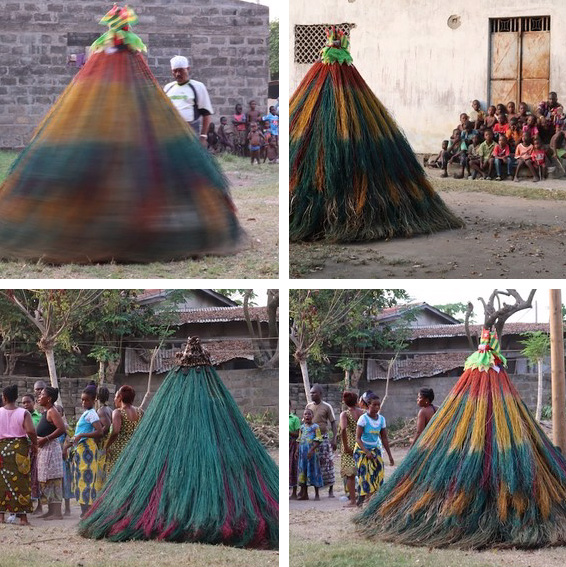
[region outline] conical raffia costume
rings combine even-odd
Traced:
[[[177,355],[179,366],[170,372],[154,397],[135,432],[116,464],[105,486],[86,518],[79,526],[80,533],[87,537],[122,541],[132,539],[152,539],[222,544],[243,547],[276,548],[278,543],[278,471],[276,465],[255,437],[230,394],[211,365],[209,356],[196,338],[190,338],[185,351]]]
[[[153,76],[142,53],[146,47],[128,27],[137,20],[132,9],[115,7],[100,21],[111,29],[92,45],[92,54],[37,129],[29,145],[15,162],[8,177],[0,188],[0,258],[41,259],[55,263],[112,261],[137,262],[165,261],[214,252],[224,253],[232,250],[241,233],[225,179],[220,169],[175,109]]]
[[[322,58],[313,65],[293,95],[290,104],[290,240],[326,239],[343,242],[372,240],[426,233],[463,226],[463,222],[451,213],[429,183],[407,140],[385,108],[370,89],[352,63],[346,35],[332,30],[329,34],[327,47],[322,51]]]
[[[414,446],[394,473],[359,516],[355,518],[363,534],[383,540],[412,545],[465,548],[504,547],[536,547],[566,543],[566,460],[544,433],[525,406],[503,368],[506,362],[500,353],[497,336],[484,329],[479,349],[466,360],[465,371]]]

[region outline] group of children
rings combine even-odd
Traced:
[[[484,113],[478,100],[473,100],[471,112],[460,114],[460,124],[454,130],[450,140],[444,140],[439,154],[428,162],[429,166],[443,169],[442,177],[448,177],[447,168],[450,163],[459,163],[462,171],[454,177],[461,179],[467,174],[469,179],[501,180],[512,176],[514,181],[519,181],[518,173],[524,166],[528,168],[535,182],[547,178],[549,165],[557,165],[566,176],[561,159],[566,155],[566,117],[563,106],[558,102],[556,92],[551,92],[547,101],[541,102],[534,113],[530,112],[526,103],[521,102],[517,111],[513,102],[491,106]]]
[[[270,105],[268,115],[262,115],[256,107],[256,101],[252,100],[249,104],[249,110],[244,114],[241,103],[235,106],[235,111],[230,120],[225,116],[221,116],[218,128],[211,122],[207,135],[208,149],[213,153],[230,152],[243,157],[249,155],[252,163],[260,164],[260,159],[263,158],[263,162],[278,163],[278,152],[279,118],[276,107]]]

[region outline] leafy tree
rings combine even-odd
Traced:
[[[278,76],[279,68],[279,20],[276,19],[270,22],[269,47],[269,61],[270,75],[274,77]]]
[[[457,302],[453,303],[438,305],[434,305],[435,308],[457,319],[463,324],[464,320],[468,307],[467,303]],[[473,324],[475,319],[472,315],[469,322]]]
[[[339,361],[340,366],[350,373],[359,369],[362,363],[365,351],[384,337],[373,330],[377,325],[372,317],[385,307],[396,303],[397,299],[407,297],[405,290],[290,290],[289,304],[290,308],[290,337],[292,345],[291,351],[301,370],[306,397],[310,401],[310,383],[308,369],[308,361],[321,361],[327,358],[327,352],[331,346],[339,347],[343,356]]]
[[[39,333],[38,347],[45,354],[52,387],[58,387],[58,379],[55,361],[55,346],[62,346],[71,350],[71,333],[89,313],[95,309],[104,290],[70,290],[1,290],[0,294],[12,304],[27,320],[35,329],[36,337]]]
[[[545,357],[549,355],[550,351],[550,335],[541,331],[536,331],[525,333],[526,340],[519,342],[526,347],[520,352],[524,355],[532,362],[537,364],[538,381],[537,398],[537,404],[535,414],[535,419],[540,422],[542,414],[543,380],[543,371],[542,364]]]

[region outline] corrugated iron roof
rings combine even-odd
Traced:
[[[218,365],[237,358],[244,358],[250,360],[254,360],[254,354],[252,341],[248,339],[235,339],[231,340],[214,341],[214,340],[204,342],[205,347],[210,353],[213,365]],[[125,374],[144,373],[148,373],[149,371],[153,349],[129,347],[125,349]],[[157,374],[168,372],[175,364],[175,354],[182,349],[177,348],[161,349],[157,353],[154,363],[153,372]]]
[[[465,360],[470,355],[469,351],[451,351],[447,352],[441,352],[434,354],[416,354],[409,358],[401,358],[395,361],[392,369],[391,376],[391,380],[407,379],[412,379],[426,377],[430,377],[448,372],[456,369],[463,368]],[[389,360],[381,360],[369,359],[367,367],[367,377],[368,381],[377,380],[385,380],[387,377],[387,372],[389,364]]]
[[[233,321],[245,321],[243,305],[234,307],[210,307],[179,312],[180,324],[195,323],[230,322]],[[268,307],[249,307],[250,318],[254,321],[268,322]]]
[[[423,338],[432,338],[466,336],[465,325],[461,324],[458,325],[434,325],[410,328],[409,333],[409,340],[413,340]],[[540,331],[549,332],[549,323],[535,323],[507,322],[504,328],[504,335],[514,334],[518,335],[534,331]],[[483,325],[479,324],[470,325],[470,331],[473,336],[480,336],[482,331]]]

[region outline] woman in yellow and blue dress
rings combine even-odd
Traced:
[[[379,397],[371,393],[368,397],[368,411],[358,419],[356,430],[356,443],[353,454],[357,469],[358,487],[360,498],[360,504],[368,496],[372,495],[379,490],[384,478],[384,470],[382,454],[384,448],[389,457],[390,465],[394,466],[394,462],[388,442],[385,418],[379,414],[381,403]]]
[[[96,395],[96,386],[87,386],[81,395],[81,404],[85,410],[77,423],[73,440],[74,452],[72,463],[72,488],[75,498],[81,506],[81,518],[88,511],[96,496],[95,484],[98,471],[97,446],[96,440],[103,435],[103,428],[98,415],[94,407]]]

